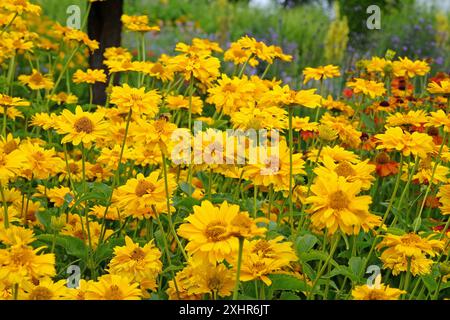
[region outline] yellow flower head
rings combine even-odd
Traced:
[[[71,142],[75,145],[82,143],[88,145],[98,139],[104,139],[107,135],[108,124],[104,119],[105,113],[100,111],[92,113],[83,111],[80,105],[75,108],[75,114],[66,109],[62,113],[57,120],[56,127],[57,133],[65,135],[61,142],[64,143]]]

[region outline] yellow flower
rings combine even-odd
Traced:
[[[343,161],[336,163],[330,156],[325,156],[323,159],[323,166],[318,166],[313,172],[319,176],[324,176],[333,172],[337,173],[339,177],[340,176],[345,178],[349,182],[353,182],[357,181],[361,182],[361,188],[364,190],[369,190],[372,183],[375,179],[372,174],[375,170],[375,165],[369,164],[369,159],[353,164],[347,161]]]
[[[8,11],[22,15],[25,11],[25,13],[29,13],[37,15],[40,15],[41,9],[42,8],[38,5],[32,4],[28,1],[26,0],[5,0],[7,1],[3,1],[0,7],[5,9]]]
[[[292,242],[286,241],[282,242],[283,238],[281,235],[269,240],[264,239],[260,239],[249,241],[244,243],[245,254],[249,254],[256,255],[263,259],[272,259],[278,261],[284,265],[284,266],[288,266],[290,262],[299,260],[298,259],[294,251]]]
[[[7,278],[11,283],[23,284],[26,280],[30,280],[33,278],[39,278],[45,276],[55,276],[55,254],[39,254],[45,247],[34,249],[30,246],[17,244],[19,245],[14,245],[6,249],[0,249],[0,279]]]
[[[51,79],[50,75],[43,75],[38,71],[34,69],[33,70],[31,75],[20,75],[18,78],[20,82],[30,87],[30,89],[35,90],[44,89],[48,90],[53,88],[54,84],[53,80]]]
[[[189,241],[185,248],[190,254],[198,255],[199,259],[203,257],[212,263],[218,262],[231,257],[237,253],[238,245],[238,239],[229,233],[231,222],[239,213],[240,209],[238,205],[229,205],[226,201],[221,204],[219,208],[214,206],[209,201],[205,200],[198,206],[193,207],[194,213],[190,215],[184,220],[188,221],[178,227],[178,234]]]
[[[54,282],[48,278],[44,278],[39,280],[39,284],[35,285],[31,282],[25,283],[23,287],[24,293],[24,299],[29,300],[62,300],[66,299],[67,291],[66,280],[61,280]]]
[[[107,134],[108,124],[104,119],[104,112],[99,111],[92,113],[86,112],[82,110],[81,106],[77,106],[75,110],[75,114],[66,109],[62,113],[57,120],[56,129],[59,134],[65,134],[65,135],[61,142],[64,143],[71,142],[75,145],[82,143],[88,145],[98,139],[106,138]]]
[[[410,257],[416,256],[419,257],[423,254],[426,254],[432,257],[436,256],[438,252],[444,248],[444,242],[440,240],[434,240],[432,235],[428,236],[427,238],[423,238],[415,233],[410,233],[403,235],[398,235],[388,234],[384,236],[383,241],[378,244],[377,247],[379,249],[386,247],[394,249],[397,253]]]
[[[107,79],[103,69],[87,69],[87,71],[85,72],[81,70],[78,70],[74,73],[73,78],[73,82],[76,83],[84,83],[93,84],[97,82],[105,83]]]
[[[78,102],[78,98],[74,95],[72,94],[68,94],[64,92],[59,92],[61,93],[55,94],[50,96],[50,100],[54,101],[55,102],[59,105],[64,104],[74,104]]]
[[[280,141],[278,145],[265,147],[261,146],[252,149],[255,149],[249,152],[249,156],[248,165],[244,167],[244,178],[252,181],[252,183],[258,186],[268,186],[273,185],[275,191],[289,190],[290,164],[289,149],[285,141]],[[293,175],[305,174],[304,167],[304,162],[302,159],[302,154],[297,153],[293,155],[292,163],[293,171]],[[253,159],[252,155],[256,155],[255,159]]]
[[[417,155],[422,158],[426,158],[434,149],[434,144],[431,136],[423,133],[415,132],[411,134],[409,132],[405,132],[399,127],[392,128],[388,128],[384,134],[378,134],[374,136],[380,140],[380,145],[377,146],[377,149],[394,149],[398,151],[403,153],[404,156],[409,156],[410,154]]]
[[[157,206],[166,205],[166,201],[167,197],[172,197],[172,194],[176,188],[176,183],[172,174],[168,174],[168,186],[169,194],[166,194],[164,179],[159,177],[159,172],[154,170],[147,178],[142,174],[138,174],[136,178],[129,179],[125,185],[121,186],[115,191],[113,196],[114,202],[117,206],[123,209],[124,213],[138,217],[142,219],[145,215],[146,218],[156,215],[153,211],[152,206]]]
[[[131,107],[133,113],[139,115],[144,114],[150,117],[154,117],[159,111],[159,105],[161,101],[161,97],[158,93],[157,90],[153,90],[146,92],[144,87],[140,88],[132,88],[126,84],[122,86],[116,86],[112,88],[111,98],[110,102],[117,105],[120,112],[124,113],[128,113]]]
[[[367,80],[359,78],[357,78],[352,81],[347,83],[347,86],[351,87],[356,94],[361,93],[370,96],[371,99],[381,96],[385,94],[386,90],[384,86],[384,83],[379,83],[375,81]]]
[[[11,97],[7,95],[3,94],[0,94],[0,107],[16,107],[29,106],[30,104],[29,102],[17,97]]]
[[[358,234],[361,228],[366,232],[371,229],[380,224],[381,218],[369,213],[369,206],[372,201],[371,197],[367,195],[357,196],[361,189],[362,184],[360,181],[348,182],[345,177],[339,176],[334,171],[329,174],[318,176],[311,187],[311,191],[314,195],[307,198],[305,202],[313,205],[307,210],[311,215],[311,220],[314,227],[320,230],[326,229],[329,234],[334,234],[338,229],[347,234]]]
[[[0,154],[0,182],[5,183],[16,176],[23,167],[26,160],[25,156],[17,149],[5,154],[4,149]]]
[[[340,75],[339,67],[332,65],[328,65],[324,66],[320,66],[316,68],[313,68],[309,67],[305,68],[303,72],[304,76],[304,79],[303,83],[305,84],[311,80],[312,79],[317,80],[321,80],[330,78],[339,77]]]
[[[389,60],[384,59],[386,58],[372,57],[371,60],[368,60],[366,66],[367,71],[371,73],[373,72],[377,72],[384,76],[387,70],[392,67],[392,62]]]
[[[6,245],[15,246],[13,245],[25,246],[29,244],[35,240],[33,230],[22,227],[13,225],[10,225],[7,229],[3,228],[0,228],[0,241]]]
[[[210,263],[207,261],[200,261],[195,263],[192,271],[193,273],[191,280],[191,282],[196,285],[191,289],[191,293],[196,295],[205,294],[212,294],[212,298],[217,296],[224,297],[231,295],[233,291],[235,283],[235,274],[233,270],[229,269],[223,264]]]
[[[430,116],[428,118],[428,123],[424,124],[427,126],[431,126],[437,128],[443,126],[444,131],[446,132],[450,132],[450,119],[448,115],[442,110],[438,110],[434,112],[430,112]]]
[[[54,148],[47,150],[43,148],[38,145],[27,142],[24,142],[18,149],[22,152],[26,159],[26,164],[23,168],[21,172],[21,176],[25,177],[30,180],[34,178],[41,179],[47,179],[50,175],[52,176],[56,175],[59,171],[63,170],[64,165],[64,161],[57,156]]]
[[[138,284],[130,282],[129,278],[118,275],[103,275],[96,282],[92,282],[88,288],[85,296],[87,300],[140,300],[142,295],[142,291],[138,289]]]
[[[67,288],[66,294],[66,298],[70,300],[86,300],[86,294],[89,290],[90,286],[93,281],[87,281],[83,279],[80,279],[78,284],[78,288]]]
[[[173,68],[177,71],[183,74],[185,80],[190,81],[193,76],[196,79],[206,88],[211,87],[213,81],[219,77],[220,73],[220,61],[218,58],[205,55],[200,56],[183,54],[174,57],[168,62],[169,66]]]
[[[432,239],[433,235],[424,238],[414,233],[404,234],[400,236],[389,234],[385,235],[383,241],[376,246],[378,250],[384,249],[380,257],[384,268],[392,269],[393,275],[397,275],[402,272],[406,272],[409,266],[412,276],[430,274],[433,261],[426,256],[435,257],[444,247],[444,241]]]
[[[404,76],[402,77],[412,78],[416,76],[422,76],[426,74],[431,70],[427,62],[419,60],[413,61],[406,57],[402,58],[399,58],[399,61],[393,61],[393,68],[394,76],[399,77]]]
[[[438,198],[439,196],[439,202],[442,204],[440,208],[442,214],[445,215],[449,215],[450,213],[450,184],[446,184],[441,186],[437,195]]]
[[[160,30],[159,26],[149,26],[148,16],[133,16],[125,15],[126,14],[122,15],[121,20],[123,23],[125,28],[131,31],[143,32],[156,31],[160,31]]]
[[[189,97],[185,97],[182,95],[171,95],[166,98],[166,102],[169,109],[173,110],[177,110],[182,109],[189,110]],[[191,100],[191,110],[193,114],[201,114],[203,109],[203,101],[197,96],[193,96]]]
[[[322,97],[319,95],[315,94],[316,89],[310,89],[308,90],[301,90],[296,93],[295,98],[295,103],[308,108],[315,108],[320,106],[321,105]]]
[[[270,286],[272,282],[269,278],[268,275],[280,270],[281,268],[286,266],[285,261],[281,260],[277,260],[269,258],[265,258],[255,254],[244,254],[241,268],[240,279],[242,281],[250,281],[255,279],[263,281],[267,286]]]
[[[389,285],[380,284],[378,289],[375,284],[374,287],[370,287],[367,285],[363,285],[355,287],[352,291],[352,295],[355,300],[398,300],[402,294],[406,293],[406,291],[394,288],[389,287]]]
[[[254,105],[254,100],[253,93],[255,89],[255,85],[245,76],[241,78],[236,77],[230,78],[225,74],[222,74],[221,78],[217,80],[217,84],[208,89],[208,95],[207,102],[215,105],[218,112],[223,110],[224,114],[228,115],[245,107],[250,107]]]
[[[125,235],[125,246],[114,248],[114,255],[109,264],[109,273],[125,276],[133,281],[141,284],[141,288],[155,290],[157,286],[156,279],[162,268],[162,264],[160,260],[161,253],[152,242],[147,243],[141,248],[138,243],[134,243],[131,238]]]
[[[424,124],[428,121],[427,113],[423,110],[411,110],[406,114],[398,112],[394,114],[389,116],[386,121],[387,126],[391,127],[398,126],[415,126],[419,127]]]
[[[428,88],[427,89],[430,93],[435,94],[449,95],[450,93],[450,80],[443,80],[439,82],[441,83],[432,82],[428,84]]]

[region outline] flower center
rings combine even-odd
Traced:
[[[53,294],[48,288],[40,286],[37,286],[30,294],[29,299],[32,300],[49,300],[52,298]]]
[[[75,130],[78,132],[92,133],[94,129],[94,125],[93,123],[88,117],[84,116],[75,121],[74,126]]]
[[[336,166],[335,170],[334,170],[338,175],[346,178],[350,176],[354,176],[356,173],[354,169],[352,167],[348,162],[342,162]]]
[[[39,84],[43,82],[43,78],[41,74],[37,73],[35,74],[33,74],[30,78],[30,82],[35,84]]]
[[[372,290],[368,293],[367,300],[385,300],[386,297],[380,292],[377,290]]]
[[[347,196],[343,191],[339,190],[329,195],[329,205],[332,209],[339,210],[346,208],[347,208],[350,202]]]
[[[130,256],[131,259],[134,260],[138,261],[143,259],[145,256],[145,255],[144,251],[140,248],[135,248],[132,252]]]
[[[11,140],[7,142],[6,142],[4,146],[3,147],[3,152],[7,154],[8,154],[17,149],[17,144],[15,140]]]
[[[379,164],[385,164],[389,163],[390,159],[388,155],[387,154],[383,152],[383,153],[378,154],[375,159],[376,163]]]
[[[122,293],[120,289],[117,285],[111,285],[110,288],[107,289],[104,296],[106,300],[121,300],[122,298]]]
[[[225,225],[222,222],[218,221],[215,222],[212,222],[207,225],[205,232],[206,237],[210,240],[216,242],[216,241],[220,241],[228,237],[227,232]]]
[[[263,257],[268,257],[269,254],[273,252],[273,250],[270,245],[268,241],[264,240],[261,240],[257,242],[252,251],[254,253],[259,253],[263,255]]]
[[[144,195],[153,191],[154,191],[155,187],[153,184],[145,180],[140,180],[137,185],[135,189],[135,193],[138,197],[142,197]]]
[[[207,283],[208,287],[211,291],[219,291],[222,287],[222,282],[219,276],[219,275],[216,274],[207,279]]]

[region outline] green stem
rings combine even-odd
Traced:
[[[242,259],[243,249],[244,243],[244,239],[243,237],[239,237],[239,247],[238,254],[237,267],[236,274],[235,285],[233,295],[233,300],[237,300],[238,298],[238,294],[240,282],[240,275]]]

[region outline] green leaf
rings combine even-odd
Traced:
[[[87,247],[81,239],[65,235],[58,235],[55,237],[51,234],[43,234],[37,236],[37,239],[45,242],[51,245],[55,240],[55,245],[59,246],[66,250],[67,254],[77,257],[85,261],[87,257]]]
[[[305,253],[310,251],[318,241],[317,237],[313,235],[309,234],[304,234],[306,235],[300,236],[298,237],[295,242],[295,247],[298,253]]]
[[[191,196],[193,192],[195,189],[195,187],[185,182],[182,182],[178,185],[180,185],[180,188],[186,195]]]
[[[284,291],[280,296],[280,300],[300,300],[300,297],[293,293],[288,291]]]
[[[305,291],[309,290],[309,286],[305,283],[305,281],[299,279],[293,276],[285,274],[273,274],[268,277],[272,280],[272,286],[271,286],[273,290],[282,290],[301,291]]]
[[[423,281],[429,292],[433,292],[435,291],[437,287],[437,283],[435,278],[434,278],[432,274],[429,274],[421,277]]]
[[[349,261],[349,267],[351,272],[355,275],[356,275],[356,279],[359,280],[360,275],[364,274],[362,269],[364,265],[364,260],[367,258],[355,257],[351,257]]]
[[[305,262],[316,260],[321,260],[325,261],[328,257],[328,255],[326,252],[315,250],[311,250],[310,252],[306,253],[299,253],[299,256],[302,261]]]
[[[391,227],[389,228],[387,228],[387,233],[390,233],[396,235],[404,235],[405,233],[405,231],[403,229]]]
[[[52,216],[48,211],[44,211],[42,212],[38,212],[35,214],[38,220],[45,228],[45,230],[49,230],[50,229],[51,217]]]

